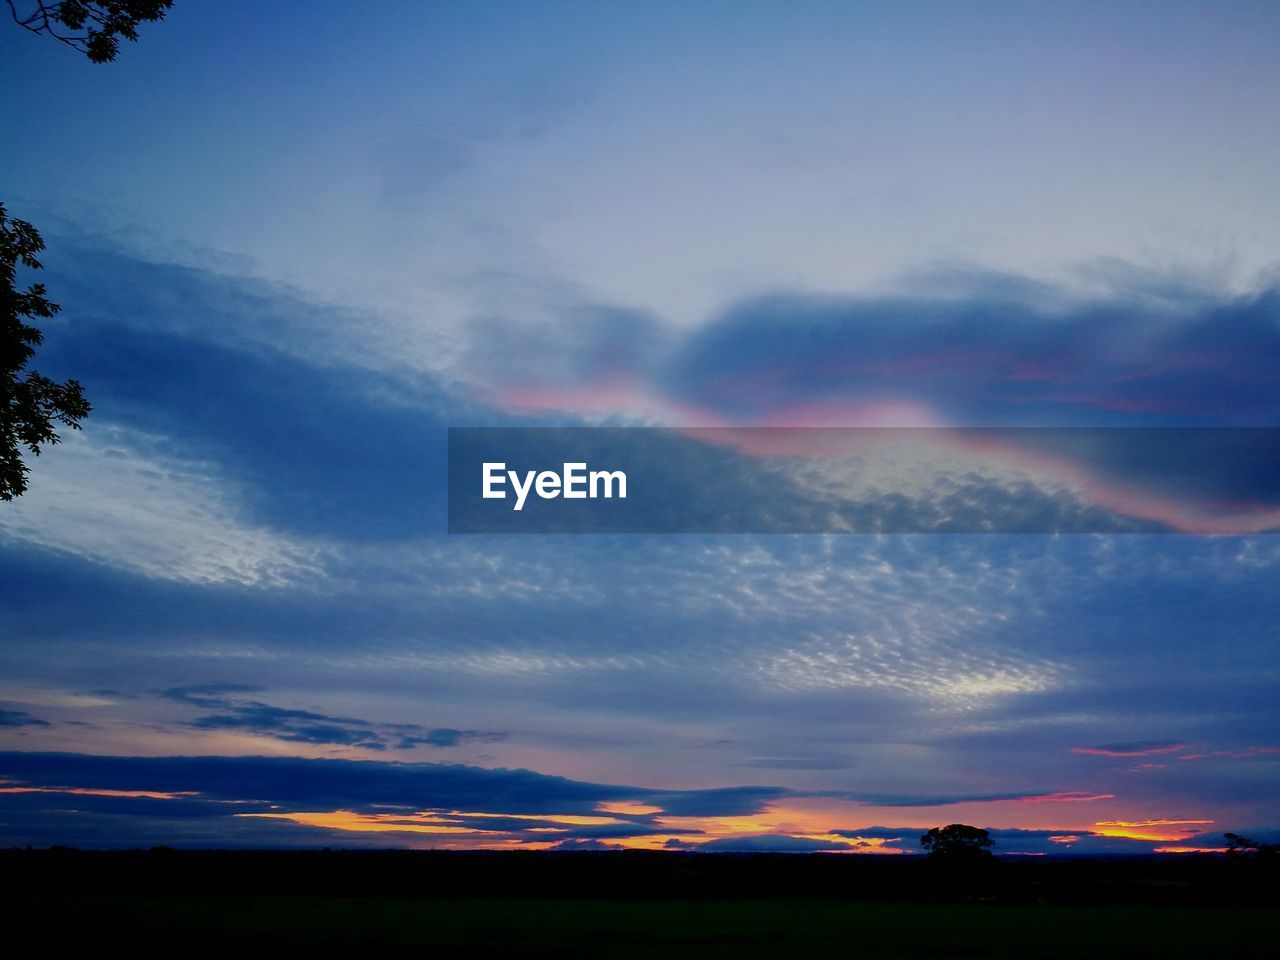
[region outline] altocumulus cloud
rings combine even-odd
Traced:
[[[969,280],[963,288],[896,298],[773,297],[739,302],[701,328],[679,331],[646,317],[638,356],[611,354],[591,332],[625,327],[627,311],[591,305],[550,331],[567,352],[553,364],[504,363],[499,340],[482,365],[472,349],[434,355],[428,340],[381,335],[379,317],[316,303],[286,288],[106,254],[58,266],[66,319],[49,327],[45,373],[82,378],[97,406],[86,433],[40,459],[32,496],[5,512],[3,572],[9,707],[47,722],[19,728],[26,742],[69,744],[65,723],[90,715],[101,728],[178,737],[170,752],[209,752],[209,740],[233,730],[344,754],[486,742],[512,768],[549,755],[580,778],[572,789],[540,774],[456,773],[473,792],[463,810],[530,816],[620,799],[659,803],[654,792],[592,785],[591,766],[624,752],[638,782],[702,783],[717,763],[726,782],[747,763],[785,772],[788,786],[673,793],[666,801],[694,816],[749,810],[790,793],[903,800],[1011,796],[1027,784],[1156,804],[1163,796],[1213,804],[1274,793],[1276,769],[1268,737],[1276,719],[1271,644],[1279,550],[1264,538],[714,538],[447,539],[442,537],[445,425],[634,420],[638,412],[674,422],[865,422],[880,414],[960,423],[1239,424],[1275,422],[1275,292],[1230,296],[1137,283],[1086,299],[1029,284]],[[1123,747],[1150,736],[1242,756],[1206,758],[1228,771],[1210,782],[1186,769],[1120,770],[1070,747]],[[143,697],[85,714],[34,707],[43,691],[107,687],[132,693],[185,688],[184,717],[156,724]],[[445,802],[452,797],[445,773],[420,771],[439,796],[409,796],[393,766],[343,768],[371,780],[364,800],[335,785],[331,805]],[[265,770],[230,759],[191,767],[179,790],[202,791],[214,780],[272,785]],[[191,821],[241,836],[254,829],[312,838],[323,828],[225,818]],[[485,802],[557,788],[570,805]],[[120,790],[162,790],[127,757]],[[299,810],[273,787],[250,795]],[[198,690],[189,681],[202,676],[232,684]],[[420,722],[424,701],[447,723]],[[252,688],[292,691],[285,703]],[[60,506],[37,499],[42,480]]]

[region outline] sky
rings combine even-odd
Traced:
[[[1220,849],[1223,832],[1280,835],[1276,632],[1280,555],[1270,467],[1197,457],[1195,503],[1173,499],[1152,447],[1011,463],[962,491],[986,511],[990,490],[1038,510],[1036,497],[1154,525],[1163,532],[1020,533],[459,535],[447,533],[447,428],[484,426],[1280,428],[1279,7],[1271,3],[432,3],[179,1],[111,64],[94,65],[50,40],[0,28],[0,200],[45,234],[42,280],[63,312],[45,324],[37,370],[82,381],[94,408],[82,429],[33,461],[29,493],[0,507],[0,846],[660,848],[914,853],[922,830],[957,821],[986,827],[1011,855]],[[787,476],[847,496],[846,457],[817,457]],[[1208,507],[1251,525],[1205,521]],[[936,506],[925,486],[908,507]]]

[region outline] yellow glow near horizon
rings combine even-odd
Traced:
[[[663,812],[663,808],[634,801],[610,801],[597,804],[596,809],[602,812],[638,816],[658,814]]]
[[[352,832],[403,832],[433,834],[466,834],[491,837],[495,832],[476,827],[464,827],[449,822],[448,818],[464,817],[469,818],[515,820],[560,824],[566,826],[592,826],[622,824],[626,822],[610,817],[550,814],[544,815],[429,811],[409,813],[363,813],[345,810],[331,811],[275,813],[240,813],[236,817],[288,820],[299,824]],[[526,828],[531,832],[553,832],[557,828],[544,826]],[[494,842],[510,842],[494,836]]]
[[[235,814],[236,817],[245,818],[285,820],[303,825],[345,831],[368,833],[391,832],[404,832],[426,834],[481,834],[485,832],[473,828],[448,825],[422,817],[373,814],[361,814],[349,811],[298,813],[249,813]]]
[[[653,806],[626,801],[598,805],[602,815],[560,814],[511,814],[449,810],[365,813],[348,810],[234,814],[239,817],[284,820],[306,826],[357,833],[395,833],[467,837],[466,847],[483,848],[547,849],[573,836],[573,827],[617,826],[625,830],[629,821],[608,814],[652,816]],[[832,827],[841,820],[830,810],[781,805],[755,814],[725,817],[653,817],[652,822],[662,833],[610,836],[606,842],[623,848],[644,850],[693,849],[713,841],[776,835],[816,841],[837,852],[898,855],[915,852],[913,827],[902,827],[902,837],[859,836],[856,828]],[[1215,821],[1204,819],[1101,820],[1086,828],[1068,826],[1049,838],[1052,843],[1067,847],[1089,836],[1143,841],[1155,844],[1174,844],[1193,838]],[[485,830],[484,820],[522,822],[529,826],[496,825]],[[1153,851],[1165,853],[1187,852],[1193,848],[1160,846]],[[166,798],[177,796],[150,792],[136,792],[127,795]],[[122,796],[119,791],[78,791]],[[473,821],[469,826],[456,823],[459,817]],[[28,789],[10,787],[7,792]]]
[[[1203,831],[1194,828],[1212,825],[1213,820],[1180,820],[1166,819],[1160,820],[1126,821],[1102,821],[1094,824],[1093,833],[1099,836],[1159,842],[1182,841]]]

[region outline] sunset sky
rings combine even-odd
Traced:
[[[1280,427],[1280,4],[1260,3],[498,3],[178,2],[113,64],[95,65],[52,41],[0,24],[0,201],[46,236],[42,281],[62,306],[33,365],[45,375],[80,379],[94,408],[83,429],[32,462],[30,492],[0,507],[0,846],[611,847],[917,852],[922,829],[958,821],[990,828],[1000,853],[1117,853],[1221,848],[1223,831],[1280,838],[1280,536],[1280,513],[1274,461],[1193,463],[1191,500],[1179,499],[1154,448],[1003,463],[1031,473],[977,478],[1035,511],[1044,499],[1166,533],[461,535],[446,533],[448,427],[570,425],[702,427]]]

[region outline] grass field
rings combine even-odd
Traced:
[[[273,896],[269,897],[70,897],[25,899],[18,903],[8,934],[28,934],[47,945],[176,949],[233,945],[313,947],[376,947],[383,953],[441,956],[751,958],[755,957],[950,958],[1138,958],[1274,958],[1280,930],[1280,911],[1263,907],[1079,906],[895,903],[781,898],[717,900],[426,899]]]

